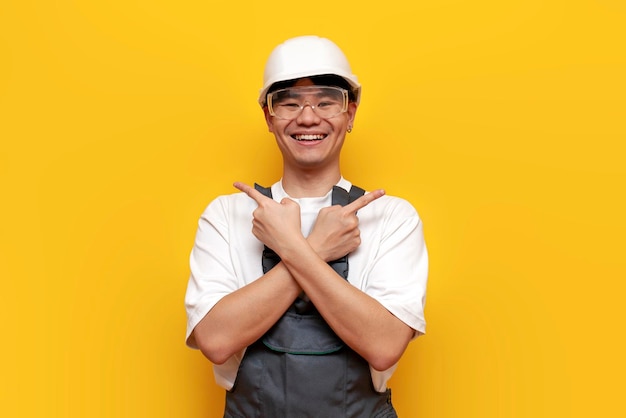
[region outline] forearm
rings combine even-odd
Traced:
[[[293,302],[302,290],[283,263],[280,263],[262,277],[230,294],[223,297],[198,324],[193,332],[197,343],[204,355],[214,363],[221,364],[234,354],[253,343],[275,324]]]
[[[393,315],[375,299],[355,287],[339,276],[325,261],[320,258],[306,241],[300,241],[293,246],[284,250],[281,256],[286,267],[314,304],[324,318],[342,340],[363,357],[376,369],[381,370],[387,369],[397,362],[404,351],[413,334],[413,330]]]
[[[222,298],[198,324],[193,332],[193,336],[204,355],[213,362],[219,364],[225,361],[231,356],[260,338],[270,328],[275,324],[302,291],[302,289],[293,278],[283,263],[278,263],[273,269],[257,280]]]

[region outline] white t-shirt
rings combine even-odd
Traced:
[[[420,218],[411,204],[401,198],[385,195],[358,211],[361,246],[349,255],[349,282],[379,302],[394,315],[416,331],[416,336],[425,332],[424,308],[428,269],[428,258]],[[189,281],[185,301],[188,318],[186,340],[188,347],[197,348],[195,340],[190,336],[196,325],[222,297],[254,281],[263,275],[261,260],[263,245],[252,233],[252,213],[257,206],[255,201],[242,192],[230,195],[220,196],[210,203],[200,218],[194,246],[190,258],[191,275]],[[292,199],[300,205],[302,232],[306,238],[310,232],[320,209],[331,205],[331,190],[323,197]],[[232,389],[245,349],[220,365],[214,365],[216,382],[227,390]],[[384,371],[376,371],[370,367],[374,387],[379,391],[383,391],[396,366]],[[279,201],[288,196],[279,181],[271,187],[274,200]],[[350,191],[351,183],[342,178],[337,185]]]

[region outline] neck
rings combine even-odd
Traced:
[[[299,171],[295,173],[285,170],[283,174],[282,184],[285,191],[289,196],[296,198],[311,197],[320,197],[326,195],[341,178],[341,174],[338,168],[329,172],[321,173],[319,171],[305,172]]]

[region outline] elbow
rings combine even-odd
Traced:
[[[397,364],[404,353],[415,333],[413,329],[407,326],[403,326],[397,330],[385,337],[377,339],[378,343],[370,346],[371,350],[368,356],[364,356],[374,370],[379,371],[384,371],[389,369]]]
[[[221,351],[216,350],[212,350],[206,349],[201,347],[200,349],[203,355],[212,363],[216,365],[220,365],[226,362],[230,356],[225,354]]]
[[[204,356],[213,364],[220,365],[224,363],[233,355],[228,348],[224,345],[219,343],[218,338],[208,338],[206,337],[200,338],[196,335],[196,342],[199,349]]]
[[[377,371],[384,371],[389,369],[395,365],[399,360],[402,354],[395,355],[388,353],[380,353],[379,355],[371,356],[368,362],[373,369]]]
[[[401,342],[399,341],[394,344],[385,344],[375,347],[373,351],[365,358],[373,369],[377,371],[384,371],[390,369],[398,363],[404,352],[409,342]]]

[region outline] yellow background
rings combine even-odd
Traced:
[[[214,385],[210,364],[197,352],[184,347],[185,319],[183,300],[188,274],[188,259],[199,214],[215,195],[233,192],[233,180],[269,184],[280,176],[280,159],[256,102],[265,59],[275,44],[293,35],[318,34],[331,38],[345,50],[364,87],[362,105],[344,150],[343,175],[367,189],[382,187],[413,202],[423,219],[432,262],[427,307],[428,333],[411,345],[391,383],[400,417],[624,417],[624,359],[625,221],[626,6],[620,0],[488,0],[299,2],[276,0],[268,2],[4,0],[0,6],[0,294],[1,342],[0,417],[219,417],[224,393]]]

